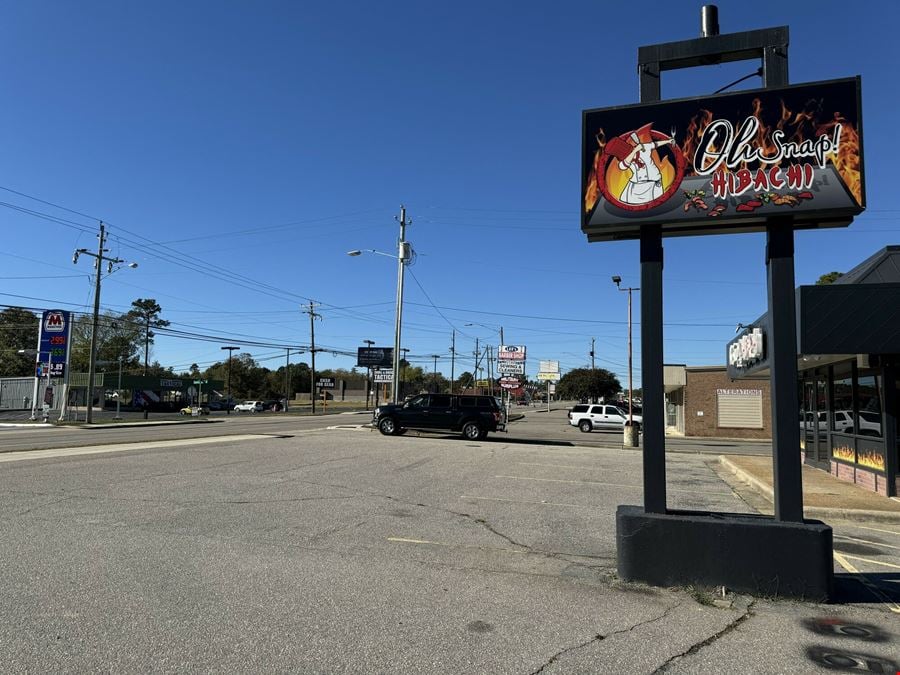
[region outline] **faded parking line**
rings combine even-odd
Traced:
[[[500,475],[496,475],[493,477],[506,479],[564,483],[575,484],[585,484],[636,489],[642,490],[644,486],[638,485],[633,485],[609,483],[604,482],[581,480],[574,480],[543,478],[516,476]],[[703,495],[716,495],[732,497],[733,492],[715,492],[703,490]],[[667,486],[667,491],[672,492],[682,492],[692,494],[697,494],[697,489],[692,490],[673,488]]]
[[[586,505],[561,503],[542,501],[518,500],[511,499],[483,497],[466,495],[461,495],[459,499],[470,499],[488,501],[507,502],[511,503],[530,504],[550,506],[556,506],[580,508],[585,508],[598,509],[599,507],[592,505]]]

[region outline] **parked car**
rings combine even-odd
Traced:
[[[262,401],[254,400],[248,400],[236,405],[233,410],[236,412],[243,412],[254,413],[261,412],[265,409]]]
[[[263,409],[267,411],[279,412],[283,410],[283,402],[279,400],[267,400],[263,402]]]
[[[195,409],[198,409],[198,415],[210,415],[210,408],[206,405],[201,405],[199,406],[188,406],[180,409],[179,413],[183,416],[193,415]]]
[[[602,404],[591,405],[585,404],[577,404],[568,413],[569,423],[573,426],[577,426],[582,432],[587,433],[595,429],[623,429],[628,419],[628,413],[617,406]],[[642,424],[642,417],[638,415],[632,415],[633,420],[636,425]]]
[[[221,401],[210,401],[207,405],[211,411],[218,411],[225,410],[225,404]]]
[[[484,439],[489,432],[504,430],[506,424],[505,413],[495,397],[486,396],[437,394],[417,395],[405,403],[378,406],[374,412],[373,423],[383,435],[395,435],[402,434],[408,429],[461,432],[464,437],[470,440]]]

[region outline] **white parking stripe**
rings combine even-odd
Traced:
[[[261,440],[267,438],[274,438],[274,435],[252,434],[220,436],[162,441],[138,442],[38,450],[4,453],[0,454],[0,463],[84,455],[112,453],[134,450],[154,449],[235,442],[250,440]]]
[[[891,568],[900,570],[900,565],[895,564],[882,561],[878,561],[848,554],[839,554],[846,558],[860,561],[868,563],[873,565],[880,566],[886,566]]]
[[[494,478],[501,478],[519,480],[527,480],[545,482],[551,482],[575,484],[585,484],[636,489],[643,489],[643,486],[639,485],[618,484],[594,481],[554,479],[503,475],[495,475]],[[682,492],[692,494],[697,494],[698,490],[690,490],[667,487],[667,491],[672,492]],[[713,492],[704,490],[702,494],[707,495],[733,496],[733,492]]]
[[[900,550],[900,546],[890,545],[878,542],[874,542],[869,540],[861,539],[853,537],[841,535],[832,535],[837,539],[841,539],[870,545],[883,547],[887,548]]]
[[[587,505],[539,501],[519,500],[499,498],[491,498],[465,495],[461,495],[459,499],[470,499],[486,501],[492,501],[525,504],[531,504],[547,506],[557,506],[566,507],[585,508],[598,509],[599,507],[592,505]]]
[[[864,529],[868,530],[897,535],[900,535],[900,531],[889,530],[880,528],[869,527],[859,525],[861,526],[855,526],[860,529]]]

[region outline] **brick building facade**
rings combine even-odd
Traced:
[[[769,380],[752,380],[734,381],[728,377],[725,366],[666,366],[667,427],[670,434],[690,436],[757,439],[764,440],[771,439],[771,410]]]

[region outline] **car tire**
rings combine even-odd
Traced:
[[[481,440],[482,429],[477,422],[470,421],[462,425],[462,436],[468,440]]]
[[[490,433],[486,430],[481,430],[480,434],[479,432],[478,440],[484,440],[488,437],[488,433]]]
[[[398,434],[398,428],[395,420],[391,417],[383,417],[378,423],[378,428],[381,434],[390,436]]]
[[[578,425],[581,432],[588,433],[592,431],[593,426],[590,420],[582,420]]]

